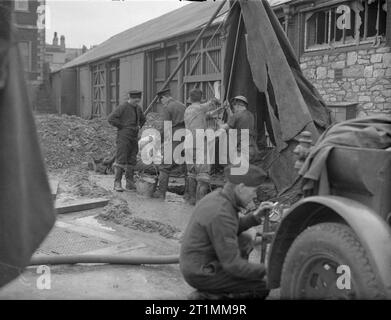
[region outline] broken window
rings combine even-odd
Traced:
[[[387,14],[386,7],[386,0],[359,0],[355,1],[347,1],[333,6],[310,12],[305,15],[305,51],[309,51],[323,49],[331,49],[335,47],[347,46],[356,44],[369,43],[377,45],[385,38]]]

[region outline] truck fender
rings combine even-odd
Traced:
[[[282,269],[287,252],[297,236],[308,227],[323,222],[341,222],[350,226],[356,235],[366,252],[371,264],[385,287],[385,292],[391,293],[391,231],[389,226],[378,214],[368,207],[356,201],[349,199],[336,196],[313,196],[301,200],[294,205],[284,217],[279,226],[273,239],[268,257],[268,271],[267,275],[269,288],[278,288],[280,285]]]

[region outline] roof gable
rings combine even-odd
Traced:
[[[207,1],[203,2],[190,3],[180,8],[126,30],[110,38],[91,50],[64,65],[62,68],[63,69],[99,60],[109,56],[154,43],[190,32],[199,28],[206,24],[212,15],[217,9],[221,1]],[[268,0],[273,7],[292,0]],[[229,2],[227,2],[218,16],[225,15],[229,8]]]

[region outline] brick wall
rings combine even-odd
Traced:
[[[322,53],[321,55],[307,54],[302,56],[300,60],[302,70],[304,74],[315,86],[326,102],[359,102],[358,116],[378,114],[391,114],[391,48],[384,45],[377,48],[360,49],[346,52]]]
[[[52,109],[46,104],[48,93],[48,81],[49,73],[44,71],[45,45],[45,28],[38,28],[38,16],[37,9],[39,5],[45,5],[45,0],[29,0],[29,12],[19,11],[14,11],[15,35],[16,41],[28,41],[30,44],[30,52],[31,56],[30,60],[30,70],[25,72],[29,94],[33,110],[39,111]]]

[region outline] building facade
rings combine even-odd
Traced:
[[[283,7],[285,13],[281,17],[287,25],[288,36],[299,58],[304,75],[313,83],[328,104],[340,107],[334,110],[338,119],[348,113],[348,117],[380,114],[391,114],[391,17],[389,13],[391,9],[391,0],[356,0],[344,1],[318,0],[316,1],[291,1]],[[349,107],[356,105],[356,110],[349,116]]]
[[[82,48],[66,48],[65,36],[61,35],[59,39],[56,31],[54,33],[53,39],[51,44],[46,43],[45,57],[45,61],[48,65],[51,73],[59,69],[66,63],[76,58],[87,51],[87,49],[84,45]]]
[[[55,94],[54,102],[58,112],[79,115],[85,118],[108,115],[116,105],[124,101],[127,97],[127,92],[132,89],[138,89],[143,91],[143,103],[145,109],[171,73],[218,6],[220,2],[211,2],[210,4],[194,3],[130,29],[110,39],[67,64],[60,71],[52,73],[52,87]],[[223,53],[222,22],[228,8],[228,3],[220,15],[207,31],[188,57],[183,66],[171,82],[169,86],[174,97],[185,102],[189,92],[195,85],[203,89],[206,98],[212,97],[214,93],[214,85],[222,80]],[[154,110],[160,109],[158,104]]]
[[[45,22],[44,18],[45,10],[45,0],[15,0],[13,3],[13,18],[15,30],[15,38],[18,43],[22,59],[31,99],[33,106],[35,110],[39,109],[39,97],[45,77],[44,65],[45,47]]]
[[[391,51],[390,43],[391,33],[390,12],[391,0],[309,0],[268,0],[287,35],[300,63],[305,76],[311,81],[332,109],[338,120],[371,114],[391,114]],[[126,99],[126,92],[131,89],[139,89],[143,91],[144,108],[146,108],[158,90],[176,66],[198,34],[202,27],[209,19],[216,9],[220,2],[207,2],[190,4],[170,13],[120,33],[80,57],[65,65],[61,71],[53,74],[53,89],[56,93],[56,109],[60,112],[75,114],[88,118],[107,115],[113,110],[114,106]],[[221,87],[224,46],[223,20],[229,9],[227,5],[189,56],[182,67],[169,85],[174,97],[182,101],[186,101],[189,90],[195,86],[202,87],[206,99],[215,95],[216,88],[223,93]]]

